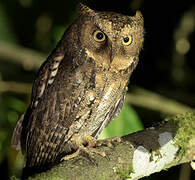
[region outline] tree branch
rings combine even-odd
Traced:
[[[126,97],[126,102],[130,104],[148,109],[156,111],[159,111],[163,113],[168,114],[174,115],[175,114],[187,112],[194,111],[194,109],[188,106],[178,102],[175,100],[150,91],[139,87],[135,87],[131,88],[131,93],[128,93]]]
[[[94,154],[93,156],[97,165],[94,164],[85,157],[80,156],[71,160],[62,162],[48,171],[29,178],[29,179],[34,180],[43,179],[41,180],[56,179],[64,180],[69,179],[83,180],[110,179],[117,180],[126,178],[137,179],[141,178],[162,170],[166,170],[171,167],[179,164],[195,160],[195,154],[194,150],[195,144],[195,113],[186,113],[184,114],[175,116],[166,120],[158,125],[136,133],[123,137],[121,143],[115,143],[113,148],[104,147],[100,147],[100,149],[105,151],[107,155],[107,159]]]
[[[0,42],[0,60],[6,59],[6,60],[19,64],[23,65],[23,67],[27,70],[38,69],[45,59],[46,57],[47,56],[41,53],[38,53],[38,52],[31,49],[25,48],[21,46],[11,44],[3,42]]]
[[[31,91],[32,85],[28,83],[24,83],[11,81],[7,82],[8,81],[2,81],[0,78],[0,92],[7,92],[22,93],[31,93]]]

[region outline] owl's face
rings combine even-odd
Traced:
[[[125,70],[129,67],[138,60],[138,56],[143,43],[143,18],[140,12],[137,11],[135,16],[126,16],[119,14],[111,12],[97,12],[83,5],[80,11],[80,19],[82,19],[82,23],[80,31],[80,39],[81,43],[85,49],[88,56],[95,60],[96,64],[103,67],[117,71]]]

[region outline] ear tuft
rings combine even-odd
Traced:
[[[93,14],[95,13],[95,11],[91,9],[87,6],[81,3],[79,3],[78,8],[78,14],[80,15]]]
[[[139,22],[143,27],[144,23],[144,20],[141,12],[138,10],[137,12],[136,10],[136,15],[134,16]]]

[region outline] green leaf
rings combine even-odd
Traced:
[[[61,26],[57,26],[57,25],[53,28],[53,32],[52,35],[53,33],[53,38],[56,44],[57,44],[62,37],[62,36],[64,32],[67,27]]]
[[[21,113],[24,112],[25,108],[25,103],[19,99],[11,96],[7,98],[7,103],[9,108],[11,108],[16,111]]]
[[[103,130],[99,137],[99,139],[103,139],[118,136],[122,136],[138,131],[143,129],[143,126],[141,121],[134,109],[130,106],[126,104],[125,103],[120,114],[116,119],[112,120],[110,124]]]

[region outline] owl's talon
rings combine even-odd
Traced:
[[[88,144],[87,143],[87,147],[99,147],[103,145],[111,148],[112,146],[113,148],[113,142],[121,142],[121,138],[120,137],[106,138],[108,139],[98,140],[96,139],[91,136],[87,136],[86,135],[85,140]]]
[[[92,153],[94,153],[99,155],[103,157],[106,157],[106,153],[103,151],[97,150],[99,149],[91,148],[82,146],[78,148],[77,151],[72,154],[68,155],[67,155],[61,159],[61,161],[65,160],[69,160],[76,157],[80,155],[82,155],[89,159],[91,162],[97,166],[98,165],[95,160],[92,156],[91,152]]]
[[[77,151],[71,154],[67,155],[62,158],[61,157],[61,161],[65,160],[66,161],[74,158],[80,155],[81,154],[80,149],[77,149]]]
[[[102,141],[102,140],[97,140],[91,136],[87,136],[84,138],[84,142],[88,143],[87,144],[85,147],[84,145],[79,143],[79,141],[78,143],[76,139],[75,143],[78,145],[78,149],[74,153],[67,155],[60,160],[68,160],[76,157],[80,155],[83,155],[87,157],[92,162],[94,161],[92,157],[91,158],[91,153],[94,153],[99,155],[103,157],[106,157],[106,153],[105,152],[95,148],[95,147],[100,146],[100,143],[98,142],[105,142],[105,140]],[[102,144],[104,143],[101,143]]]
[[[101,140],[97,140],[96,146],[98,146],[98,147],[103,145],[109,147],[109,148],[113,147],[113,142],[119,142],[117,143],[121,142],[121,138],[119,137],[112,137],[114,138],[109,138]]]

